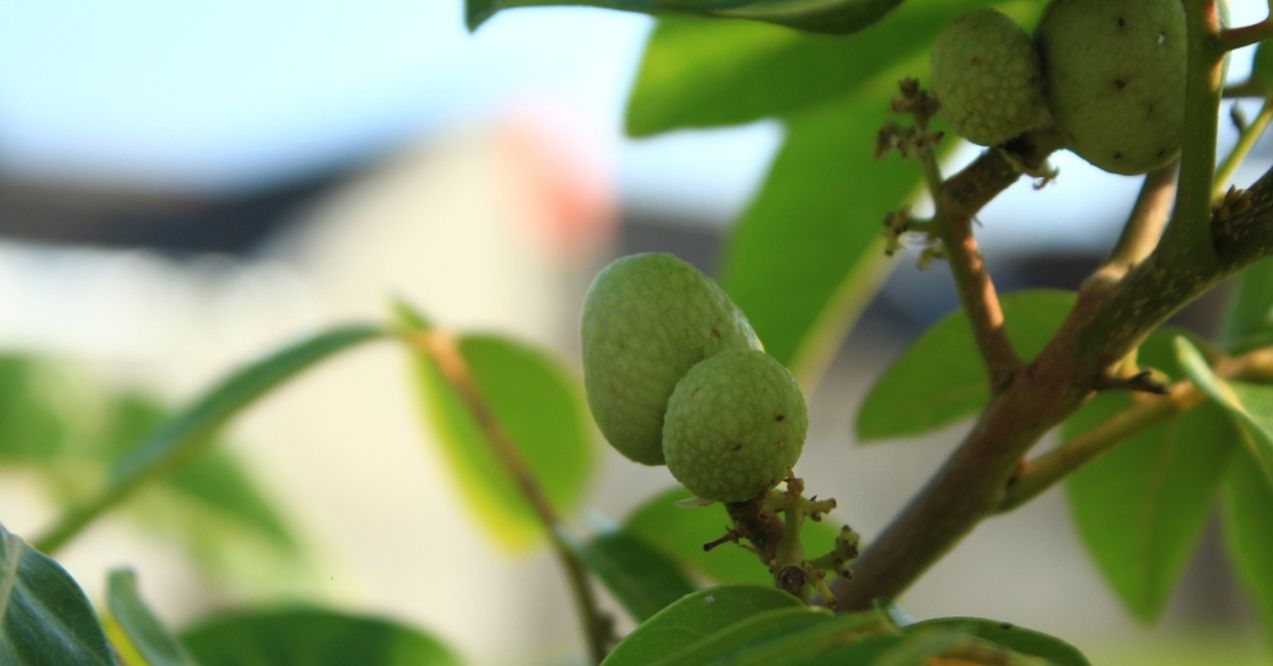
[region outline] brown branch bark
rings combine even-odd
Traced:
[[[1103,375],[1171,314],[1237,270],[1273,252],[1273,175],[1267,174],[1258,181],[1236,207],[1222,209],[1210,220],[1208,258],[1205,267],[1181,265],[1157,251],[1129,271],[1118,283],[1102,288],[1085,287],[1060,331],[1038,357],[1022,369],[1010,386],[994,396],[960,446],[891,524],[865,550],[855,566],[855,579],[836,581],[837,609],[867,609],[876,597],[895,597],[1000,504],[1007,484],[1025,453],[1049,430],[1077,409]],[[988,188],[952,191],[970,202],[987,202],[1009,183],[996,160],[985,156],[947,183],[953,188],[976,182]]]

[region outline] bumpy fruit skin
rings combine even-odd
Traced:
[[[1036,31],[1036,41],[1043,63],[1048,98],[1057,126],[1066,136],[1073,151],[1097,167],[1118,174],[1140,174],[1169,163],[1179,152],[1183,128],[1186,66],[1186,26],[1181,0],[1052,0]]]
[[[805,401],[790,371],[762,351],[733,351],[721,353],[695,366],[681,379],[669,400],[663,431],[663,444],[667,465],[674,477],[699,497],[726,502],[743,501],[757,496],[784,479],[801,454],[808,423]]]
[[[1029,37],[1012,19],[994,9],[984,9],[963,14],[945,27],[936,39],[931,54],[931,85],[945,116],[957,133],[975,143],[988,146],[1002,143],[1027,131],[1044,127],[1051,123],[1044,99],[1040,63]]]
[[[725,350],[760,349],[760,343],[740,310],[712,280],[676,257],[665,254],[639,254],[618,259],[597,275],[585,298],[581,326],[581,338],[586,396],[596,423],[610,444],[630,460],[649,465],[663,464],[662,434],[665,408],[675,385],[693,365]]]

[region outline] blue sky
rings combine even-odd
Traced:
[[[640,15],[579,8],[514,10],[497,16],[474,35],[463,30],[462,0],[220,0],[216,2],[0,0],[0,166],[37,175],[128,183],[140,181],[184,189],[230,191],[391,146],[401,141],[476,125],[522,100],[544,98],[563,108],[614,157],[624,197],[653,207],[686,208],[713,218],[728,219],[744,204],[781,137],[772,124],[625,143],[620,134],[623,102],[652,21]],[[1085,192],[1106,182],[1076,161],[1061,160],[1064,173]],[[1234,1],[1234,21],[1256,20],[1265,3]]]

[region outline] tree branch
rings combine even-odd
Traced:
[[[854,580],[834,583],[839,609],[867,609],[875,598],[896,596],[1001,503],[1008,482],[1024,454],[1047,432],[1078,408],[1101,377],[1167,317],[1228,276],[1260,258],[1273,255],[1273,175],[1266,173],[1248,192],[1243,205],[1216,216],[1207,229],[1206,244],[1214,249],[1215,260],[1209,269],[1176,264],[1159,250],[1130,270],[1118,284],[1100,289],[1085,287],[1064,324],[1046,348],[1003,393],[995,394],[964,441],[892,523],[870,544],[856,564]],[[966,173],[966,179],[996,185],[1002,181]],[[994,165],[977,161],[969,169],[993,171]],[[991,199],[995,192],[985,191],[969,200]]]
[[[1226,186],[1242,162],[1263,134],[1273,116],[1273,104],[1267,98],[1261,110],[1253,121],[1242,128],[1237,142],[1218,168],[1213,181],[1212,198],[1214,200],[1222,196]]]
[[[986,188],[1001,191],[1017,179],[1023,167],[1038,171],[1060,138],[1050,133],[1026,135],[1012,146],[988,150],[974,163],[933,192],[936,211],[935,223],[944,247],[963,310],[967,313],[976,343],[986,367],[992,391],[1001,391],[1023,365],[1007,336],[999,299],[972,232],[973,215],[987,202],[974,194]],[[925,173],[935,172],[935,155],[921,155],[921,160],[926,159],[934,164],[925,164]]]
[[[457,348],[453,337],[437,330],[428,330],[410,337],[409,341],[433,360],[450,385],[456,390],[469,413],[490,442],[498,460],[530,505],[543,526],[555,553],[568,579],[581,619],[592,662],[599,663],[605,658],[610,630],[610,622],[600,610],[584,566],[561,534],[563,523],[543,492],[512,440],[504,430],[473,382],[467,364]]]
[[[1177,159],[1170,164],[1147,174],[1127,222],[1106,263],[1097,272],[1098,279],[1114,281],[1122,277],[1127,271],[1150,255],[1156,246],[1171,212],[1177,182],[1176,177],[1179,164]]]
[[[1220,48],[1229,51],[1255,44],[1273,37],[1273,21],[1266,19],[1257,23],[1241,27],[1225,29],[1221,31],[1218,39]]]

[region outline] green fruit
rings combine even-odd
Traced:
[[[808,425],[805,401],[792,375],[783,365],[762,351],[733,351],[721,353],[693,367],[677,385],[670,399],[663,429],[663,445],[668,469],[684,486],[700,497],[727,502],[750,500],[784,479],[800,455]]]
[[[618,259],[599,273],[589,290],[583,307],[581,338],[586,396],[595,421],[608,441],[623,455],[645,465],[663,464],[662,430],[667,401],[677,383],[693,365],[724,350],[758,349],[761,345],[742,313],[713,281],[685,262],[667,254],[639,254]]]
[[[1142,173],[1169,163],[1179,152],[1184,120],[1186,61],[1186,28],[1181,0],[1052,0],[1035,33],[1043,64],[1048,97],[1056,124],[1066,136],[1073,151],[1097,167],[1120,175]]]
[[[993,9],[983,9],[961,15],[945,27],[936,39],[931,54],[931,84],[945,117],[958,134],[980,145],[998,145],[1027,131],[1045,127],[1051,123],[1044,101],[1041,68],[1029,36],[1007,16]]]

